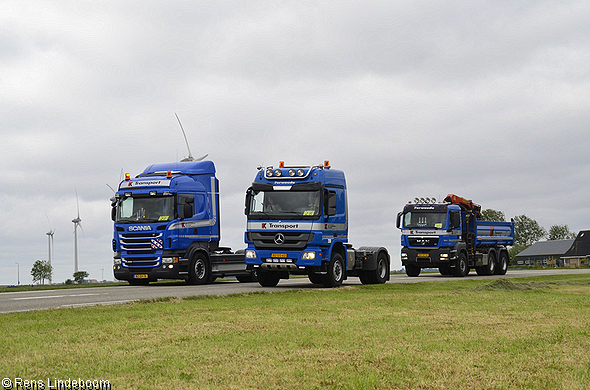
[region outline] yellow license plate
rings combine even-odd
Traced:
[[[132,276],[135,278],[133,279],[144,279],[148,278],[148,275],[146,274],[136,274]]]
[[[419,252],[418,257],[429,257],[429,254],[427,253],[420,253]]]
[[[271,257],[276,258],[287,258],[287,254],[281,253],[273,253],[272,252]]]

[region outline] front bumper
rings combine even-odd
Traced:
[[[180,270],[179,264],[163,264],[158,267],[148,268],[128,268],[116,263],[113,267],[114,277],[119,280],[123,280],[127,281],[132,280],[142,280],[155,281],[159,279],[186,279],[186,273],[182,276],[179,272]]]
[[[418,266],[424,268],[437,268],[443,266],[455,266],[455,261],[457,258],[457,252],[446,248],[426,249],[422,249],[402,248],[401,255],[402,266],[412,265],[413,266]]]

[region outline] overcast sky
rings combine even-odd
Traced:
[[[442,198],[452,192],[511,217],[525,214],[547,229],[553,224],[566,224],[575,232],[590,228],[590,109],[590,4],[587,0],[557,1],[302,1],[121,1],[105,2],[0,0],[0,190],[0,284],[16,284],[19,267],[21,283],[31,283],[30,271],[35,259],[48,260],[48,230],[54,229],[54,282],[71,278],[74,268],[73,218],[77,217],[76,190],[83,230],[79,235],[79,267],[95,279],[112,279],[110,199],[123,171],[135,176],[151,163],[177,161],[188,154],[175,114],[181,118],[194,157],[206,154],[216,163],[221,191],[222,246],[244,248],[244,193],[255,177],[257,165],[319,164],[326,160],[347,174],[349,203],[349,240],[354,246],[379,245],[390,249],[393,269],[400,269],[400,232],[395,227],[395,217],[407,201],[417,196]]]

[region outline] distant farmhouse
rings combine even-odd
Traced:
[[[589,265],[588,259],[590,258],[590,231],[581,231],[575,239],[543,241],[538,242],[516,255],[516,260],[518,265],[538,265],[545,266],[574,267],[585,266]]]

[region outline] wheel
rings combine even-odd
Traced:
[[[323,283],[324,287],[330,288],[331,287],[337,287],[341,286],[344,278],[344,271],[345,273],[344,263],[341,255],[337,253],[333,253],[332,257],[328,265],[327,273],[324,277]]]
[[[362,284],[382,284],[386,282],[389,271],[389,264],[388,259],[386,254],[382,252],[379,254],[377,262],[377,268],[374,270],[366,271],[362,271],[361,275],[359,275]]]
[[[259,270],[258,273],[258,281],[261,286],[266,287],[274,287],[278,284],[280,279],[280,275],[278,273],[270,271],[263,270]]]
[[[210,279],[211,269],[208,261],[203,254],[199,253],[193,255],[190,264],[188,283],[190,284],[199,285],[207,283]]]
[[[462,277],[466,276],[469,272],[469,268],[466,254],[463,252],[461,252],[457,261],[457,266],[454,268],[452,270],[453,275],[458,277]]]
[[[505,275],[507,271],[508,265],[508,254],[504,251],[503,250],[500,254],[497,266],[496,266],[494,274],[499,275]]]
[[[149,284],[149,280],[147,279],[132,279],[128,280],[129,284],[133,286],[144,286]]]
[[[252,270],[250,274],[248,275],[241,275],[236,277],[239,282],[244,283],[254,282],[258,281],[257,272],[256,270]]]
[[[419,266],[411,265],[406,265],[406,272],[407,276],[411,277],[415,277],[419,276],[421,269]]]
[[[439,273],[444,276],[452,275],[451,274],[450,267],[447,265],[439,267]]]
[[[490,252],[488,258],[488,265],[484,266],[484,274],[487,275],[494,275],[496,270],[496,255],[494,252]]]
[[[312,271],[311,270],[308,274],[309,279],[312,284],[323,284],[323,280],[322,276],[324,275],[319,275]]]

